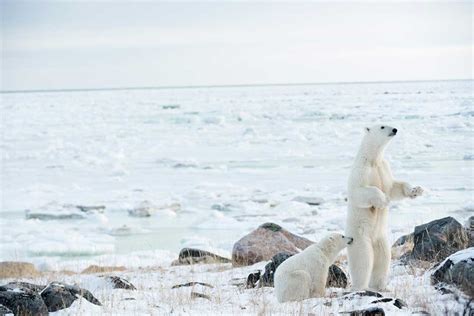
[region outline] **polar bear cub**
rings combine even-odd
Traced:
[[[348,183],[348,212],[345,233],[354,238],[354,243],[348,249],[349,270],[352,282],[352,289],[359,290],[370,288],[377,290],[385,290],[391,259],[391,250],[388,240],[388,201],[406,198],[414,198],[423,194],[423,189],[419,187],[414,187],[405,182],[394,180],[389,164],[384,158],[385,148],[397,133],[397,129],[386,125],[378,125],[367,128],[351,171]]]
[[[339,252],[352,242],[353,238],[344,236],[336,233],[332,233],[324,238],[319,242],[308,247],[303,251],[289,258],[280,264],[276,270],[274,278],[274,284],[276,297],[279,302],[298,301],[312,297],[320,297],[324,296],[329,268],[336,258]]]

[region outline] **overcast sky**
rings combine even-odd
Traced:
[[[360,81],[416,80],[433,79],[464,79],[472,77],[472,19],[473,11],[471,2],[417,3],[296,3],[292,4],[208,3],[72,2],[67,3],[2,1],[2,90],[202,85]]]

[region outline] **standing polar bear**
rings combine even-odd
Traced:
[[[318,243],[308,247],[303,251],[289,258],[280,264],[276,270],[274,277],[274,282],[275,292],[277,299],[280,303],[290,301],[298,301],[312,297],[323,297],[328,276],[329,268],[335,260],[338,253],[354,240],[353,238],[344,236],[336,233],[332,233],[324,238]]]
[[[388,240],[388,204],[390,200],[395,200],[407,197],[414,198],[421,195],[424,191],[419,187],[413,187],[405,182],[394,180],[388,163],[384,158],[384,151],[389,142],[397,133],[397,129],[386,125],[378,125],[367,129],[364,137],[352,168],[348,183],[348,210],[346,226],[346,234],[354,238],[354,242],[348,249],[349,270],[352,281],[352,288],[358,290],[370,288],[377,290],[385,290],[391,259],[391,251]]]

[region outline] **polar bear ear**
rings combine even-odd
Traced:
[[[370,129],[369,127],[365,127],[366,134],[367,133],[371,130]]]

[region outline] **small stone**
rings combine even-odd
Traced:
[[[188,282],[183,284],[180,284],[172,286],[172,290],[173,289],[184,287],[192,287],[196,285],[207,286],[205,287],[213,288],[213,286],[209,284],[201,282],[197,282],[193,281],[192,282]]]
[[[381,303],[385,303],[390,302],[394,299],[390,298],[381,298],[383,299],[376,300],[371,302],[371,304]]]
[[[256,271],[258,272],[251,273],[248,275],[246,283],[246,288],[254,288],[257,284],[260,279],[261,273],[260,271]]]
[[[365,291],[349,292],[344,293],[344,299],[351,299],[355,296],[369,296],[380,297],[384,297],[379,293],[374,291],[366,290]]]
[[[196,264],[223,263],[227,263],[231,262],[231,260],[212,253],[207,251],[193,248],[183,248],[179,254],[178,260],[175,262],[173,262],[173,265],[183,265]]]
[[[210,296],[200,293],[196,292],[191,292],[191,298],[203,298],[209,300],[211,299]]]
[[[397,298],[394,302],[393,305],[399,308],[400,309],[405,308],[403,307],[408,307],[408,306],[406,302],[402,300]]]
[[[106,278],[113,284],[115,290],[116,289],[121,289],[132,290],[136,290],[136,287],[131,283],[129,281],[117,276],[110,276]]]

